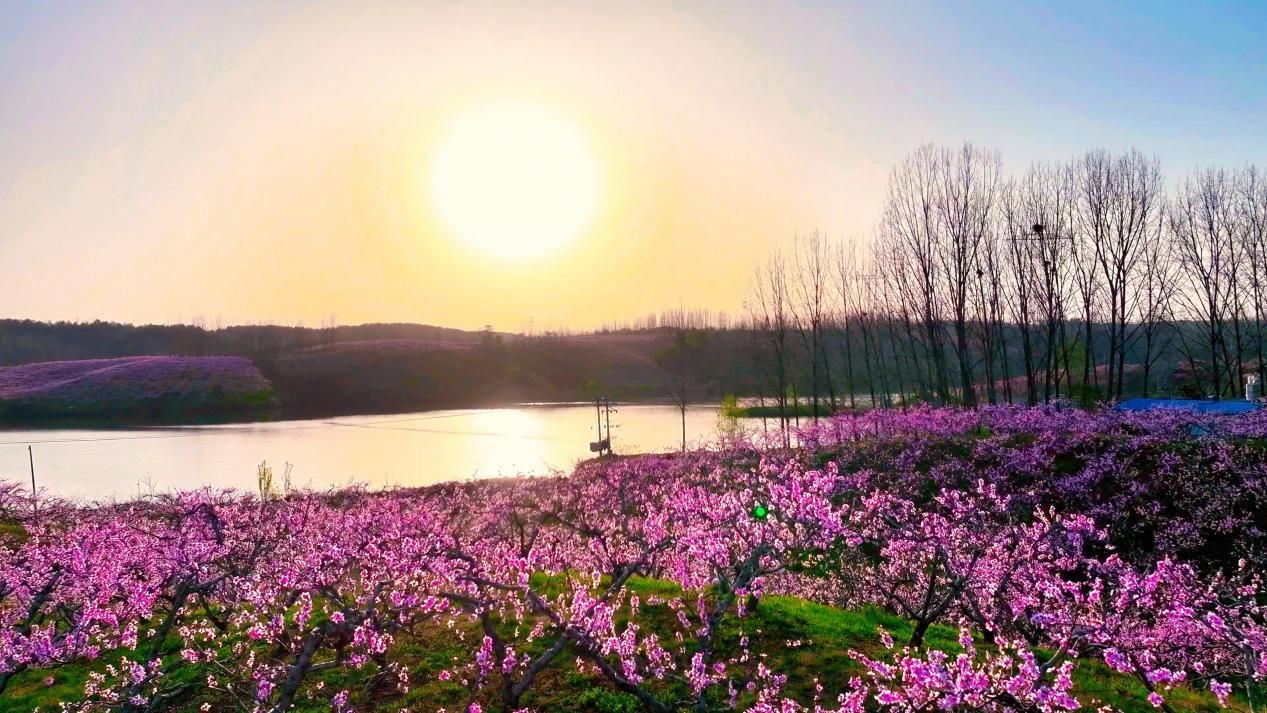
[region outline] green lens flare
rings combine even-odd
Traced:
[[[760,504],[755,505],[752,511],[753,518],[764,519],[768,516],[768,508],[764,504]]]

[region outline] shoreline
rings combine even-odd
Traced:
[[[44,431],[71,430],[104,431],[266,423],[364,416],[389,416],[457,410],[483,410],[525,408],[562,408],[592,406],[593,401],[498,401],[377,409],[290,409],[283,407],[191,415],[187,418],[149,418],[126,414],[110,413],[68,417],[56,416],[19,419],[0,417],[0,433],[15,431]],[[643,406],[677,406],[669,399],[632,399],[615,403]],[[688,409],[719,406],[714,402],[689,403]]]

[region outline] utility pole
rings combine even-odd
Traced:
[[[596,450],[601,457],[604,448],[603,441],[602,411],[601,408],[602,399],[597,397],[595,401],[596,413],[596,442],[591,444],[591,451]]]
[[[611,443],[611,428],[610,419],[611,405],[610,400],[605,397],[603,400],[604,408],[604,413],[606,425],[606,435],[604,440],[606,441],[608,456],[613,454]]]
[[[606,397],[595,398],[596,418],[596,432],[597,440],[589,443],[590,451],[603,455],[604,450],[608,455],[612,455],[611,442],[611,430],[610,417],[612,409],[611,401]]]
[[[30,466],[31,483],[32,491],[32,502],[33,510],[36,515],[38,514],[37,494],[36,481],[33,460],[33,449],[31,445],[28,445],[28,454]]]

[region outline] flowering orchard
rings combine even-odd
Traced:
[[[745,445],[669,457],[647,456],[587,463],[567,477],[483,481],[374,493],[358,490],[268,498],[203,491],[93,508],[30,498],[15,485],[0,489],[0,701],[77,671],[84,681],[61,701],[69,710],[547,710],[552,689],[583,679],[590,710],[615,702],[642,710],[869,711],[1075,711],[1118,706],[1077,684],[1084,668],[1130,683],[1144,709],[1184,710],[1194,700],[1244,709],[1256,704],[1267,669],[1267,608],[1263,581],[1267,493],[1266,421],[991,408],[871,413],[823,421],[799,434],[797,450]],[[811,641],[770,641],[771,630],[793,601],[823,611],[881,612],[894,625],[870,632],[871,642],[824,653],[849,674],[827,679],[792,655]]]

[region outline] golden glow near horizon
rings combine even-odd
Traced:
[[[589,140],[580,124],[544,105],[525,102],[492,103],[460,114],[446,123],[431,166],[430,193],[437,214],[456,237],[484,254],[509,259],[538,257],[553,253],[576,238],[590,223],[596,211],[599,193],[599,177]]]

